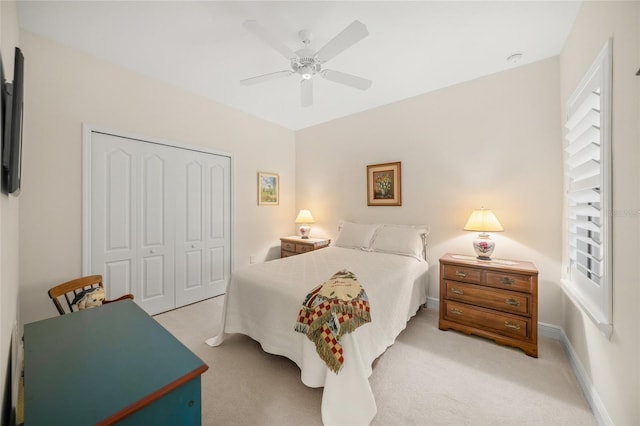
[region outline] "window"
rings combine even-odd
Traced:
[[[568,101],[564,151],[565,177],[565,227],[566,237],[565,275],[562,281],[564,289],[598,326],[605,335],[610,336],[612,330],[611,235],[611,126],[611,84],[612,44],[609,40],[580,84]]]

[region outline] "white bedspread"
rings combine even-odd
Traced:
[[[426,279],[427,263],[411,257],[335,247],[331,247],[304,254],[245,267],[234,272],[226,295],[222,329],[219,335],[207,340],[208,345],[217,346],[223,342],[224,334],[239,333],[244,334],[259,342],[265,352],[285,356],[295,362],[301,370],[301,379],[305,385],[312,387],[324,387],[322,409],[323,423],[341,425],[369,424],[377,411],[368,380],[371,374],[373,361],[391,345],[421,304],[426,302],[427,283]],[[294,331],[297,315],[305,297],[313,288],[329,279],[333,274],[343,268],[354,273],[369,297],[372,321],[342,338],[345,362],[342,369],[337,375],[329,370],[316,353],[314,344],[304,335]]]

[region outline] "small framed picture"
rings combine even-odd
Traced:
[[[258,172],[258,205],[279,205],[279,175],[274,173]]]
[[[369,206],[401,206],[401,162],[394,162],[392,163],[376,164],[367,166],[367,202]]]

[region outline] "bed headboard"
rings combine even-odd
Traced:
[[[427,236],[429,235],[430,231],[430,227],[428,224],[426,227],[426,232],[420,234],[422,240],[423,254],[423,258],[426,262],[427,258],[427,246],[428,248],[427,241]]]

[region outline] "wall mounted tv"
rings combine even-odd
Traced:
[[[16,47],[14,59],[14,77],[12,83],[5,80],[3,74],[2,79],[2,103],[4,115],[3,120],[2,151],[2,189],[5,193],[18,195],[20,190],[21,172],[22,138],[23,104],[24,86],[24,58],[20,49]]]

